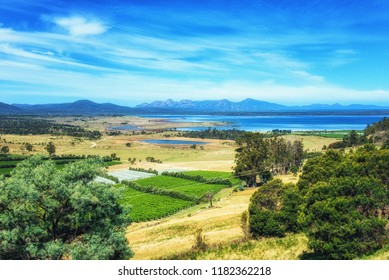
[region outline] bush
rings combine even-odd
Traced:
[[[255,238],[266,237],[284,237],[287,232],[297,232],[302,229],[298,219],[299,210],[302,204],[303,199],[299,193],[297,187],[292,184],[284,185],[280,179],[276,179],[265,184],[252,196],[249,207],[250,225],[250,231]]]

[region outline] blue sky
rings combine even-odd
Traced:
[[[196,100],[225,98],[235,101],[251,98],[289,105],[302,105],[316,103],[366,104],[389,105],[389,1],[381,0],[294,1],[226,0],[180,0],[104,1],[66,0],[0,0],[0,102],[13,103],[46,103],[67,102],[79,99],[89,99],[99,102],[110,102],[132,106],[140,103],[171,98],[175,100],[190,99]]]

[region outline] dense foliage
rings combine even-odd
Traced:
[[[365,134],[359,134],[354,130],[353,130],[343,137],[342,141],[339,141],[329,144],[328,148],[337,149],[349,147],[354,147],[360,145],[365,144],[369,141],[368,140]]]
[[[389,150],[377,150],[373,145],[368,145],[353,152],[346,154],[330,151],[322,156],[309,161],[305,167],[298,185],[302,192],[306,194],[306,222],[308,226],[309,245],[317,256],[330,259],[350,259],[364,254],[368,254],[382,247],[388,240],[388,233],[385,227],[388,221],[389,199],[388,189],[389,185]]]
[[[292,184],[284,185],[281,180],[277,179],[264,184],[252,197],[250,201],[249,212],[250,217],[249,222],[251,235],[256,238],[273,236],[284,237],[286,232],[296,232],[300,230],[301,226],[298,221],[298,213],[302,204],[303,200],[296,186]]]
[[[237,153],[235,159],[236,165],[234,171],[236,176],[245,181],[250,186],[256,186],[259,178],[262,182],[266,182],[271,178],[273,174],[284,174],[290,171],[292,167],[300,168],[303,161],[304,152],[302,143],[299,139],[292,143],[282,138],[265,138],[263,134],[259,133],[247,133],[241,138],[237,139],[238,148],[236,149]]]
[[[371,125],[368,125],[366,129],[365,128],[365,133],[367,136],[373,143],[378,142],[383,142],[383,145],[385,145],[389,146],[389,118],[386,117],[381,120]]]
[[[274,181],[264,185],[252,198],[249,209],[250,215],[250,228],[254,237],[271,236],[283,236],[287,232],[293,232],[304,229],[309,239],[309,247],[312,251],[311,257],[322,259],[353,259],[372,252],[388,244],[389,186],[389,149],[377,149],[371,144],[347,153],[330,150],[321,156],[310,159],[303,168],[303,172],[296,188],[291,185],[284,185],[279,181]]]
[[[22,116],[18,117],[2,116],[0,119],[0,133],[5,134],[11,134],[26,135],[30,134],[35,135],[45,134],[60,135],[66,135],[76,137],[83,137],[91,139],[97,139],[101,137],[101,133],[98,131],[92,131],[86,130],[78,126],[66,124],[61,124],[51,120],[39,118],[31,117],[26,117]]]
[[[349,147],[353,147],[364,144],[369,143],[374,143],[381,142],[383,147],[388,146],[389,148],[389,118],[385,117],[383,119],[366,127],[363,134],[359,134],[353,130],[343,137],[342,141],[338,141],[333,143],[329,145],[329,148],[337,149]]]
[[[127,218],[127,212],[118,204],[119,192],[112,187],[102,184],[92,183],[99,171],[100,163],[94,159],[89,159],[66,165],[63,169],[57,169],[55,164],[52,160],[44,161],[38,155],[24,160],[13,170],[11,178],[1,178],[0,185],[0,259],[127,259],[133,256],[124,235],[125,227],[129,222]]]

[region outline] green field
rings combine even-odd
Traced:
[[[182,172],[184,174],[195,176],[197,176],[198,175],[208,179],[217,178],[229,179],[231,181],[232,185],[237,185],[241,183],[241,180],[237,178],[235,178],[232,172],[214,171],[207,171],[198,170],[194,171],[190,171]]]
[[[153,186],[157,188],[173,190],[179,192],[183,193],[187,195],[195,197],[200,198],[209,191],[215,194],[221,190],[221,189],[226,188],[226,185],[210,184],[206,184],[190,180],[179,178],[167,176],[157,176],[149,178],[142,179],[135,181],[135,182],[143,186]]]
[[[328,138],[341,139],[345,136],[351,132],[351,130],[337,130],[335,131],[299,131],[293,132],[294,135],[307,136],[315,136]],[[361,130],[357,130],[356,132],[361,135],[363,135],[363,131]]]
[[[124,206],[131,206],[132,210],[131,209],[130,215],[131,219],[136,222],[140,221],[144,221],[156,219],[168,216],[173,214],[182,209],[184,209],[193,205],[193,202],[161,195],[145,193],[137,191],[127,187],[125,187],[122,198],[119,202]]]

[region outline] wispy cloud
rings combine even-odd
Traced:
[[[109,99],[114,94],[116,98],[134,102],[139,99],[151,100],[163,96],[179,99],[184,98],[222,98],[251,97],[282,102],[310,102],[316,98],[324,102],[327,97],[346,101],[345,96],[350,100],[369,95],[366,100],[385,100],[387,91],[379,92],[375,88],[389,88],[389,82],[382,80],[372,87],[372,72],[365,68],[366,61],[373,58],[372,52],[362,50],[369,42],[377,42],[376,46],[389,44],[388,39],[375,33],[367,33],[363,36],[351,29],[360,19],[341,12],[325,4],[292,5],[285,11],[276,5],[247,1],[247,6],[234,2],[230,8],[212,1],[200,9],[197,2],[187,1],[169,5],[161,3],[143,4],[99,2],[98,6],[80,4],[74,1],[55,1],[54,9],[50,7],[51,0],[46,0],[45,5],[26,5],[25,1],[17,0],[14,9],[9,9],[3,14],[14,13],[19,17],[22,12],[28,28],[21,27],[10,19],[1,19],[4,26],[0,26],[0,78],[13,83],[7,86],[7,94],[18,93],[14,85],[19,81],[24,80],[24,90],[29,89],[25,84],[31,84],[31,94],[56,92],[67,96],[92,97],[98,94]],[[338,87],[333,77],[345,73],[340,71],[351,65],[349,74],[352,78],[353,71],[366,74],[364,90],[359,89],[352,79]],[[28,19],[23,11],[33,6]],[[362,16],[368,23],[374,22],[371,17]],[[0,17],[3,7],[0,3]],[[386,66],[381,71],[389,70]],[[364,6],[357,9],[365,10]]]
[[[53,21],[59,26],[65,30],[71,35],[76,36],[98,35],[107,31],[107,27],[101,22],[96,20],[89,20],[80,16],[72,16],[70,17],[66,17],[54,18]]]

